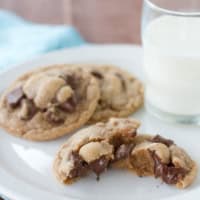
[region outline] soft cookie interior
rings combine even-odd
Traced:
[[[128,157],[134,147],[133,140],[136,135],[137,128],[139,127],[139,123],[137,121],[129,119],[112,119],[107,123],[99,123],[95,125],[88,128],[82,130],[78,133],[73,136],[67,143],[63,145],[58,153],[54,163],[54,168],[57,176],[60,181],[65,183],[69,183],[80,177],[87,175],[88,172],[94,172],[99,180],[100,174],[107,170],[113,163]]]
[[[107,170],[112,164],[113,163],[128,158],[130,153],[133,148],[133,144],[129,141],[124,141],[119,137],[117,138],[121,141],[119,143],[115,143],[115,141],[96,141],[90,142],[82,146],[78,152],[72,152],[71,156],[74,161],[75,164],[69,175],[70,180],[71,179],[86,175],[88,171],[93,171],[96,175],[98,180],[100,175],[100,174]]]
[[[131,165],[134,171],[140,176],[144,176],[151,175],[157,178],[161,178],[163,182],[169,184],[173,184],[180,188],[186,187],[192,183],[191,180],[195,178],[196,170],[196,164],[183,149],[179,147],[171,140],[166,139],[158,135],[156,136],[137,144],[131,153],[130,160]],[[188,181],[188,177],[192,178]]]
[[[87,174],[88,172],[93,171],[97,175],[97,179],[99,179],[100,174],[105,171],[111,166],[130,169],[134,171],[139,176],[153,176],[156,178],[161,178],[164,183],[175,185],[179,188],[184,188],[191,184],[196,176],[197,168],[195,163],[183,149],[179,147],[171,140],[166,139],[160,136],[141,135],[135,136],[134,134],[130,135],[123,132],[112,135],[113,136],[105,140],[93,141],[88,142],[81,146],[76,152],[72,151],[70,157],[73,161],[74,164],[64,182],[68,183]]]

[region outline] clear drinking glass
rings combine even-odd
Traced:
[[[189,123],[194,123],[199,124],[200,120],[200,0],[144,0],[143,8],[142,27],[142,36],[144,55],[144,69],[146,77],[146,87],[145,91],[146,103],[147,110],[155,115],[174,122]]]

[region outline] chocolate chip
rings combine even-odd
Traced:
[[[76,106],[78,102],[78,98],[76,94],[74,94],[69,100],[72,105]]]
[[[59,108],[55,107],[52,107],[48,109],[44,114],[45,119],[51,123],[54,123],[59,124],[64,122],[65,121],[65,117],[61,111],[60,112]]]
[[[99,180],[99,177],[102,172],[104,172],[107,167],[108,167],[109,161],[105,156],[102,156],[102,157],[96,160],[91,162],[89,165],[90,169],[97,175],[97,180]]]
[[[157,135],[150,141],[157,143],[162,143],[169,147],[170,146],[174,144],[174,142],[173,141],[160,136],[161,135]]]
[[[128,131],[129,130],[125,131],[126,132],[119,134],[121,135],[116,135],[109,140],[110,144],[112,144],[115,148],[116,149],[120,147],[120,145],[125,144],[130,144],[130,142],[134,140],[134,138],[136,135],[136,130],[130,130]]]
[[[122,75],[118,73],[116,73],[116,76],[120,79],[123,89],[126,90],[126,83]]]
[[[75,110],[74,106],[73,106],[68,102],[66,102],[60,105],[61,109],[63,109],[65,111],[69,112],[73,112]]]
[[[88,164],[82,159],[78,153],[74,152],[73,151],[71,155],[71,159],[72,159],[74,164],[74,168],[70,171],[69,178],[74,178],[78,177],[83,176],[87,173],[88,169]]]
[[[30,102],[29,108],[28,119],[30,119],[36,114],[38,110],[34,104],[33,102]]]
[[[121,160],[126,158],[130,155],[132,148],[133,150],[134,144],[123,144],[121,145],[116,149],[115,154],[115,161]]]
[[[70,98],[64,103],[59,106],[60,108],[67,112],[71,112],[75,111],[78,101],[76,95],[74,95]]]
[[[78,78],[74,75],[76,74],[61,74],[58,76],[66,81],[66,82],[73,90],[77,88],[78,84]]]
[[[118,148],[122,143],[123,145],[123,140],[121,136],[115,135],[117,136],[112,137],[110,141],[111,144],[116,148]]]
[[[35,115],[38,110],[32,100],[24,99],[22,100],[21,109],[21,117],[19,117],[23,120],[29,120]]]
[[[20,102],[24,96],[24,94],[22,88],[23,87],[19,87],[13,90],[8,94],[6,98],[7,98],[7,103],[12,107],[17,107],[15,106],[19,105]]]
[[[180,168],[179,166],[179,168],[172,166],[170,168],[169,166],[166,174],[166,175],[163,176],[163,181],[169,184],[176,184],[179,180],[183,179],[188,172],[184,168]]]
[[[97,78],[99,79],[103,79],[103,76],[100,72],[96,71],[91,71],[91,74]]]
[[[167,168],[167,166],[161,162],[161,160],[156,154],[154,151],[149,151],[154,162],[154,174],[156,178],[158,177],[162,177],[164,173],[165,174],[166,174]]]
[[[168,184],[176,184],[179,180],[183,179],[188,172],[187,170],[181,167],[176,167],[172,164],[174,163],[166,164],[162,163],[161,159],[159,158],[155,152],[156,151],[149,151],[152,158],[154,162],[154,174],[156,178],[159,177],[161,177],[164,182]]]

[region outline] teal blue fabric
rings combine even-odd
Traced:
[[[74,28],[70,26],[52,25],[42,25],[26,21],[24,19],[9,12],[8,11],[0,10],[0,71],[6,69],[8,66],[22,62],[35,56],[47,52],[68,47],[72,47],[84,44],[84,40],[80,35]]]

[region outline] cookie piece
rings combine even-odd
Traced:
[[[101,66],[88,66],[90,73],[99,81],[101,94],[96,111],[95,111],[90,120],[89,123],[93,123],[101,121],[107,121],[111,117],[126,117],[132,114],[139,108],[143,105],[144,98],[143,87],[142,83],[135,77],[115,66],[109,66],[103,65]]]
[[[75,65],[56,65],[38,69],[27,73],[18,78],[4,93],[1,97],[0,102],[0,126],[14,135],[32,140],[51,140],[69,133],[79,128],[86,123],[93,113],[96,108],[100,93],[98,82],[89,73]]]
[[[133,119],[122,119],[112,118],[106,123],[97,123],[97,124],[81,130],[68,139],[66,143],[62,146],[56,156],[54,163],[54,171],[56,176],[60,182],[65,183],[70,183],[92,171],[97,175],[99,179],[99,175],[107,169],[115,159],[119,160],[125,158],[131,151],[133,147],[131,143],[136,135],[136,131],[139,126],[139,122]]]
[[[153,176],[156,178],[161,178],[164,183],[175,185],[179,188],[184,188],[190,185],[194,180],[196,176],[197,172],[197,165],[184,150],[176,145],[172,140],[166,139],[158,135],[154,137],[150,136],[145,136],[140,135],[139,138],[144,137],[141,139],[136,139],[135,147],[132,151],[130,157],[130,162],[133,170],[140,176]]]
[[[136,135],[137,129],[139,127],[139,123],[133,119],[112,118],[106,123],[97,123],[97,124],[81,130],[70,138],[59,150],[54,161],[54,172],[59,181],[66,184],[74,182],[78,178],[85,176],[92,170],[97,176],[98,180],[101,173],[102,173],[111,166],[113,167],[129,169],[134,172],[139,176],[153,176],[156,178],[161,178],[166,184],[175,185],[179,188],[184,188],[190,185],[195,179],[197,172],[197,165],[183,149],[179,147],[171,140],[166,139],[158,135],[157,136],[145,135]]]

